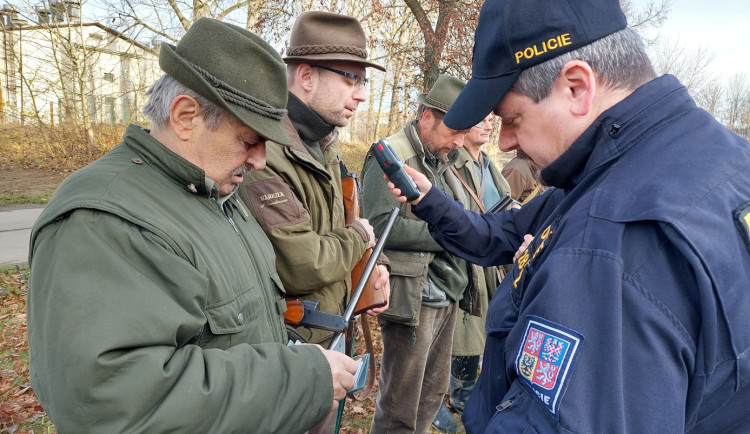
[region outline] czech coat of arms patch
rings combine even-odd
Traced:
[[[584,337],[576,332],[539,317],[529,316],[524,338],[515,363],[517,372],[523,383],[530,387],[551,413],[556,415],[559,408],[560,401],[570,378],[571,372]]]

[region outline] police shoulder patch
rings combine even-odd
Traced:
[[[527,324],[515,363],[516,371],[522,383],[531,389],[553,415],[557,416],[561,400],[569,382],[583,339],[582,335],[574,331],[552,322],[536,316],[527,316]]]
[[[739,207],[733,212],[734,222],[744,242],[746,247],[750,254],[750,202],[747,202]]]

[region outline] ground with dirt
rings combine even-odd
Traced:
[[[69,174],[30,168],[2,168],[0,171],[0,195],[25,196],[31,197],[43,195],[48,192],[54,191],[60,183]],[[3,210],[24,208],[40,206],[37,204],[19,204],[17,205],[10,205],[2,207]]]

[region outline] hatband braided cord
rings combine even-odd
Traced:
[[[346,45],[301,45],[303,46],[287,47],[286,56],[299,56],[315,54],[343,53],[356,55],[365,59],[367,58],[367,50],[356,46]]]
[[[210,83],[225,100],[239,106],[252,111],[265,117],[275,120],[280,120],[286,115],[287,111],[285,108],[277,108],[260,99],[256,98],[237,89],[217,78],[201,67],[185,59],[184,60],[190,65],[205,79]]]
[[[435,100],[425,96],[425,102],[426,102],[439,108],[446,112],[449,110],[450,106],[447,105]]]

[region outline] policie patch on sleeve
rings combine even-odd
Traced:
[[[561,400],[570,380],[575,363],[583,341],[583,336],[579,333],[537,316],[528,316],[524,337],[516,359],[515,366],[521,382],[531,389],[551,413],[557,416]]]
[[[736,209],[733,214],[735,226],[737,227],[748,251],[750,254],[750,202],[747,202]]]

